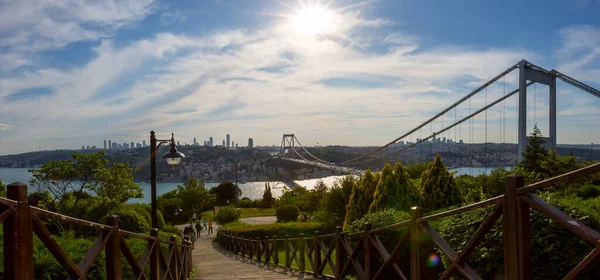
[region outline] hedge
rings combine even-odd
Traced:
[[[303,223],[297,222],[291,222],[287,223],[264,224],[258,225],[250,225],[239,223],[234,223],[223,226],[218,230],[226,234],[242,236],[248,238],[257,238],[272,237],[276,235],[281,238],[288,234],[292,238],[299,237],[302,232],[306,238],[307,237],[312,236],[315,231],[327,232],[324,223],[312,222],[307,222]]]
[[[277,208],[276,213],[278,223],[279,222],[292,222],[297,221],[299,214],[299,210],[297,206],[292,204],[286,204]]]

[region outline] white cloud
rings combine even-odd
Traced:
[[[0,123],[0,131],[4,131],[12,129],[13,127],[12,125],[4,124],[5,123]]]

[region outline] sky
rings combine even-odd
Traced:
[[[555,69],[600,89],[600,1],[417,1],[395,0],[362,1],[342,0],[225,0],[179,1],[127,0],[120,1],[48,0],[0,1],[0,154],[101,145],[106,138],[121,143],[148,141],[150,131],[155,130],[159,138],[168,138],[172,132],[181,143],[202,142],[212,136],[218,144],[230,133],[233,141],[245,145],[251,136],[256,145],[279,145],[283,133],[295,133],[304,145],[382,145],[406,132],[522,59],[548,69]],[[558,143],[590,143],[600,136],[600,129],[592,129],[600,119],[600,99],[565,84],[558,84]],[[467,125],[463,124],[447,133],[448,138],[478,141],[515,142],[515,98],[510,98]],[[407,140],[423,137],[516,88],[516,75],[511,75],[473,98],[470,109],[466,103]],[[547,86],[537,85],[528,89],[528,127],[538,124],[547,134]]]

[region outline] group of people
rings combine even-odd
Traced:
[[[203,229],[207,229],[207,234],[209,235],[213,233],[213,224],[212,220],[207,221],[205,218],[203,222],[199,219],[198,221],[194,222],[195,221],[190,222],[190,224],[185,227],[183,233],[185,241],[186,240],[188,240],[192,242],[192,250],[194,247],[194,245],[196,238],[200,237],[201,231]]]

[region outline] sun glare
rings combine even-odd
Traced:
[[[291,21],[292,26],[295,31],[307,35],[323,35],[335,31],[335,27],[334,18],[333,12],[323,7],[319,6],[308,6],[298,10],[296,14],[292,16]]]

